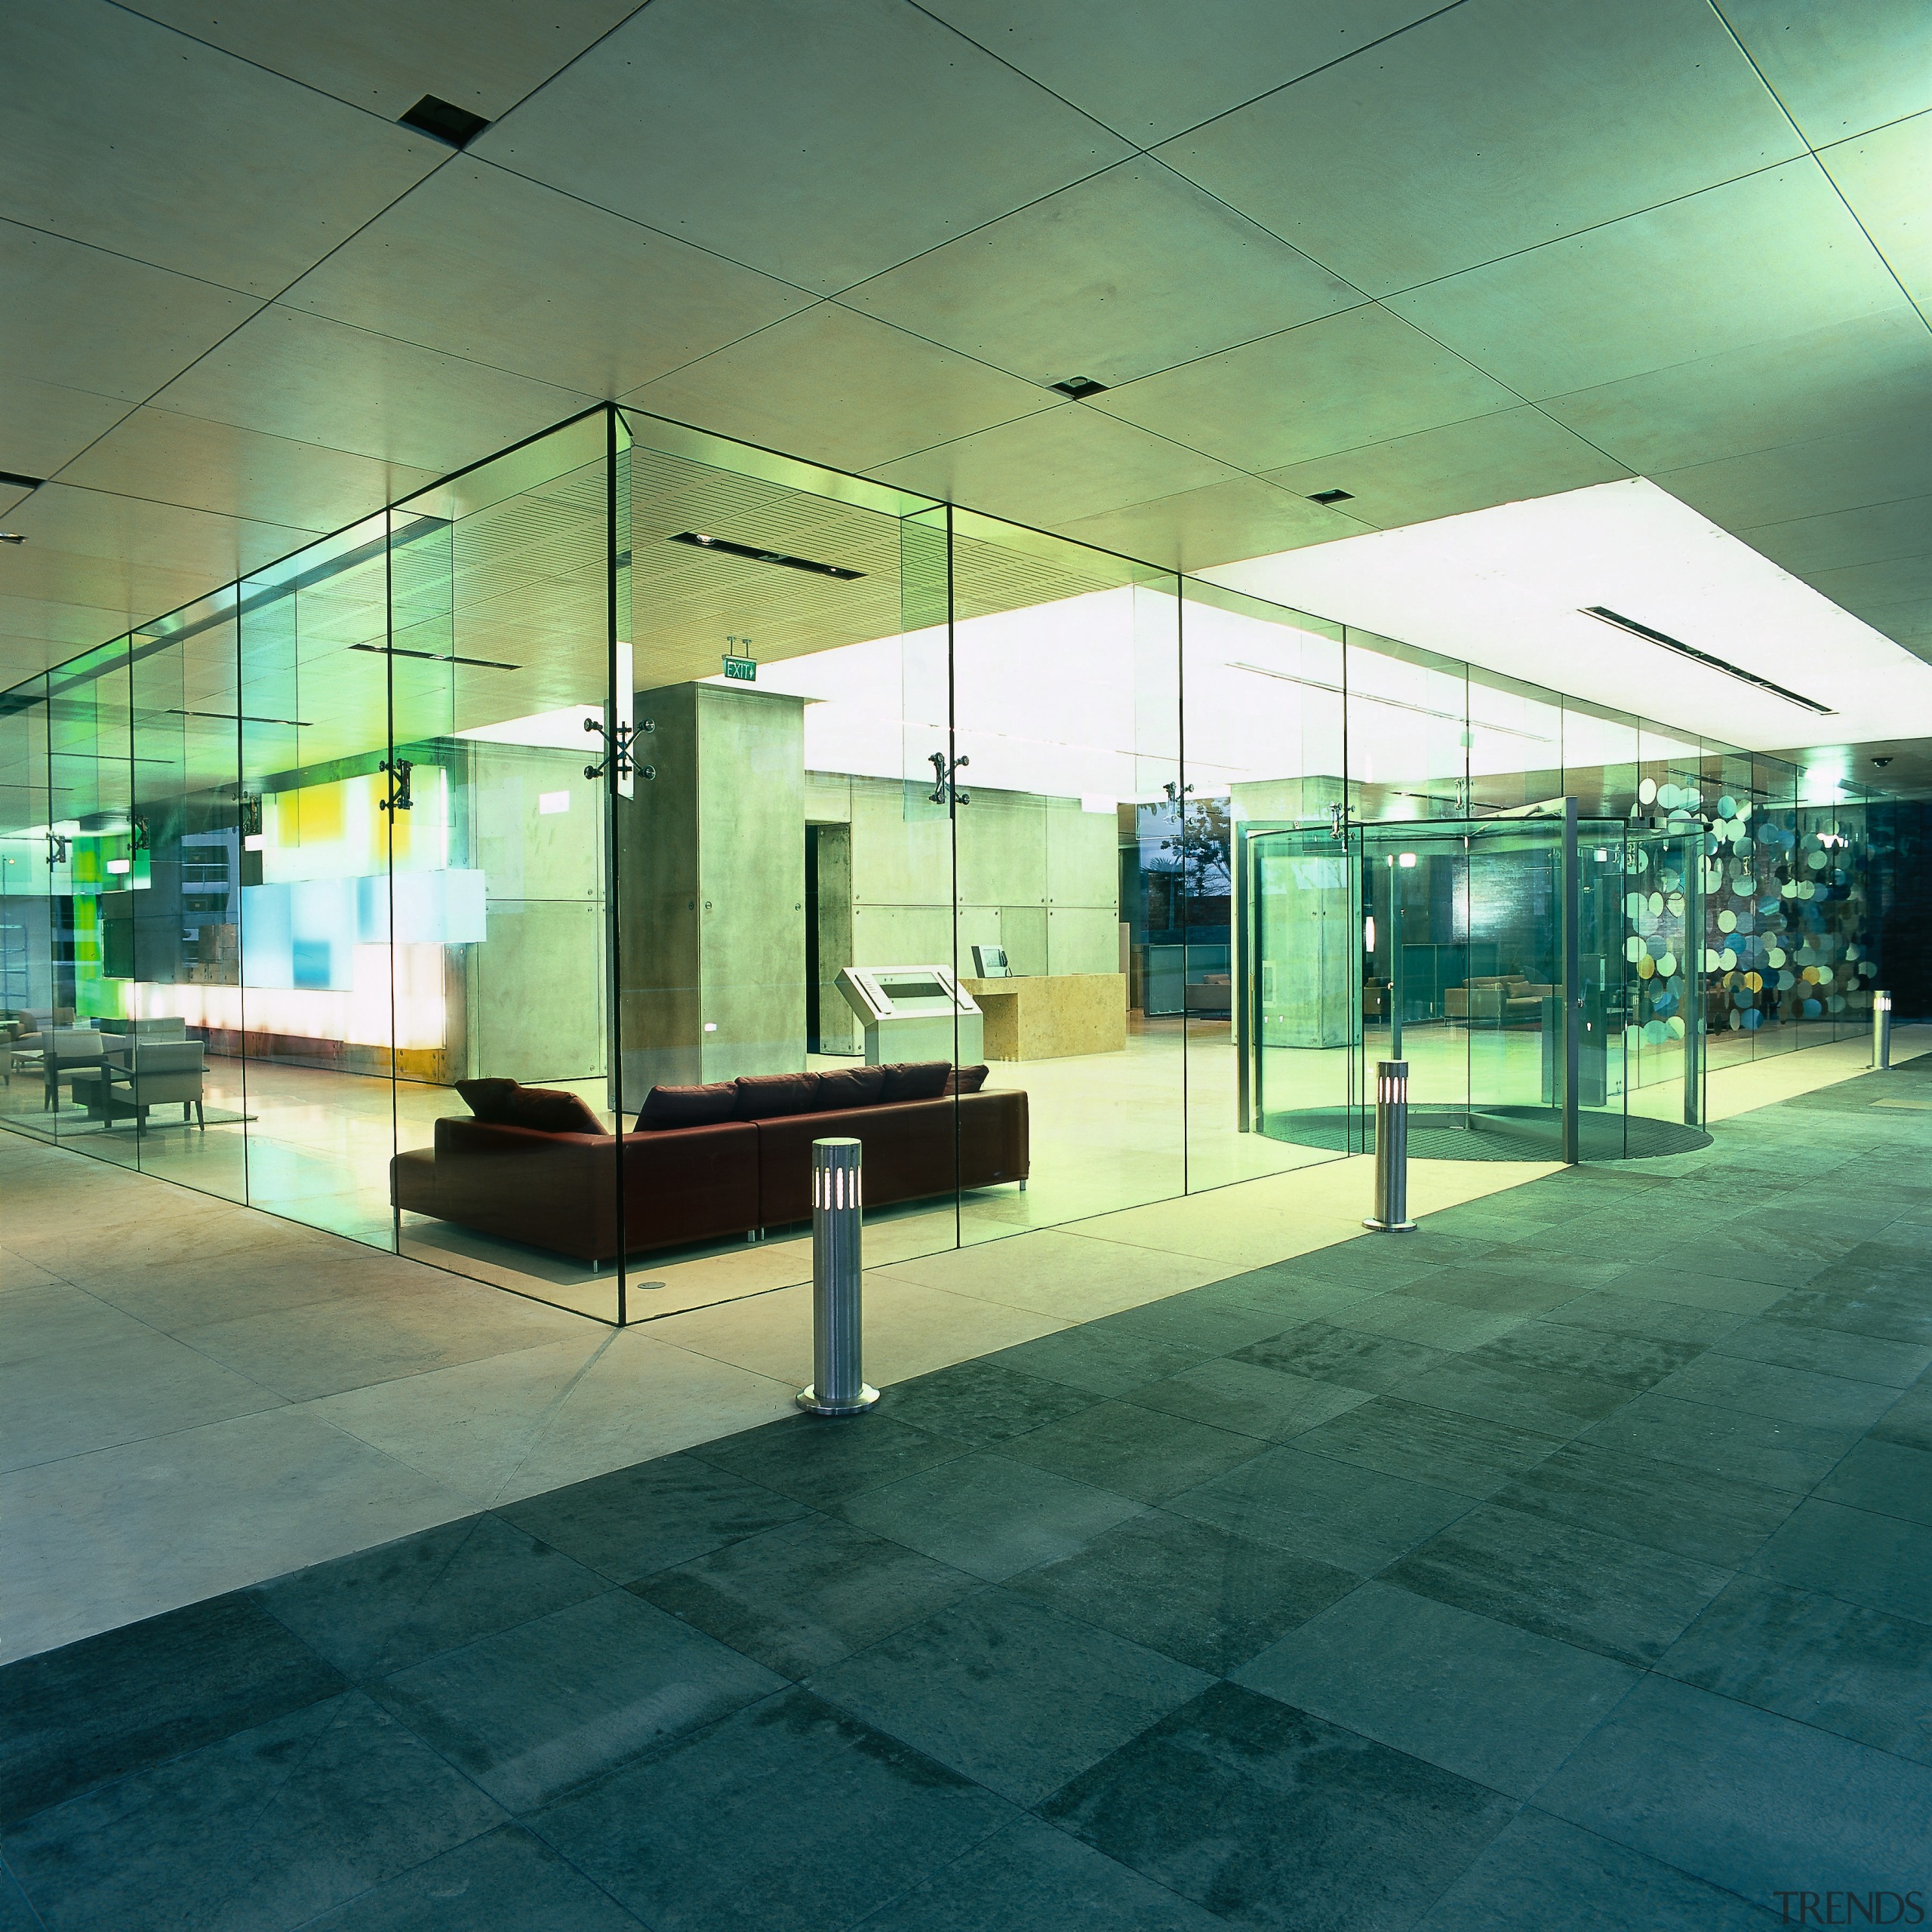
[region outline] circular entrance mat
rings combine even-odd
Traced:
[[[1475,1110],[1423,1106],[1411,1108],[1408,1129],[1408,1149],[1413,1158],[1472,1161],[1555,1161],[1561,1158],[1561,1119],[1555,1109],[1536,1107],[1500,1107]],[[1579,1118],[1580,1157],[1586,1162],[1648,1158],[1690,1152],[1712,1144],[1711,1135],[1698,1128],[1649,1118],[1583,1112]],[[1337,1152],[1373,1152],[1375,1145],[1374,1109],[1354,1115],[1350,1109],[1331,1107],[1265,1115],[1261,1130],[1269,1138]]]

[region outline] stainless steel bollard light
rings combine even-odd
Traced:
[[[862,1371],[862,1143],[854,1138],[825,1138],[812,1144],[814,1380],[795,1397],[799,1407],[814,1414],[837,1417],[858,1414],[878,1400],[878,1392],[863,1382]]]
[[[1889,1070],[1890,1066],[1890,1044],[1892,1002],[1888,990],[1875,990],[1872,995],[1872,1066],[1874,1070]]]
[[[1364,1227],[1376,1232],[1414,1232],[1417,1223],[1407,1217],[1407,1137],[1409,1064],[1404,1060],[1378,1062],[1376,1121],[1377,1147],[1375,1216],[1364,1221]]]

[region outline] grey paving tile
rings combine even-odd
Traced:
[[[11,1874],[0,1867],[0,1932],[43,1932],[43,1922],[32,1910]]]
[[[1884,1612],[1932,1622],[1932,1528],[1892,1515],[1880,1515],[1827,1501],[1807,1500],[1750,1562],[1753,1572],[1830,1594]]]
[[[597,1594],[609,1588],[604,1577],[494,1516],[466,1518],[277,1579],[251,1592],[253,1599],[346,1675],[355,1679],[386,1675],[437,1654]]]
[[[1157,1503],[1240,1464],[1263,1450],[1257,1438],[1127,1401],[1106,1402],[1001,1444],[998,1452],[1004,1457],[1143,1502]]]
[[[1564,1446],[1497,1491],[1493,1500],[1513,1509],[1592,1529],[1727,1568],[1734,1568],[1756,1552],[1802,1500],[1798,1494],[1752,1484],[1581,1438]]]
[[[1540,1807],[1779,1912],[1779,1892],[1923,1889],[1932,1834],[1932,1769],[1658,1675],[1647,1675],[1537,1795]]]
[[[1337,1315],[1334,1325],[1367,1334],[1384,1335],[1453,1352],[1478,1346],[1509,1333],[1527,1318],[1506,1313],[1494,1313],[1392,1291],[1371,1297]]]
[[[1932,1451],[1869,1437],[1854,1447],[1815,1492],[1820,1498],[1932,1527]]]
[[[1001,1352],[987,1358],[998,1365],[1103,1395],[1122,1395],[1209,1359],[1207,1352],[1155,1337],[1124,1331],[1096,1335],[1084,1327],[1050,1334]]]
[[[1278,1332],[1285,1324],[1273,1311],[1258,1307],[1238,1294],[1223,1294],[1216,1287],[1168,1297],[1086,1324],[1090,1332],[1143,1336],[1193,1348],[1217,1357]]]
[[[1224,1674],[1286,1631],[1356,1587],[1357,1574],[1241,1537],[1211,1525],[1155,1509],[1104,1532],[1075,1555],[1013,1577],[1007,1589],[1203,1670]]]
[[[1654,1667],[1697,1686],[1923,1762],[1932,1762],[1932,1623],[1887,1616],[1835,1597],[1744,1574],[1727,1585]]]
[[[497,1512],[506,1521],[619,1583],[669,1567],[807,1513],[805,1505],[693,1456],[673,1454],[525,1500]]]
[[[1265,1649],[1231,1675],[1234,1681],[1492,1788],[1522,1798],[1531,1794],[1624,1695],[1639,1673],[1600,1654],[1373,1580]]]
[[[1651,1391],[1636,1398],[1617,1413],[1583,1432],[1583,1438],[1617,1450],[1626,1450],[1714,1472],[1728,1479],[1803,1492],[1823,1478],[1860,1438],[1857,1429],[1817,1427],[1675,1399]]]
[[[1774,1311],[1770,1315],[1743,1324],[1718,1343],[1715,1352],[1902,1389],[1910,1386],[1932,1364],[1932,1349],[1780,1318]]]
[[[1897,1398],[1893,1391],[1878,1385],[1711,1352],[1657,1385],[1656,1392],[1666,1397],[1817,1426],[1863,1430],[1876,1421]]]
[[[1741,1279],[1789,1287],[1800,1286],[1832,1264],[1832,1257],[1805,1252],[1798,1248],[1746,1247],[1731,1238],[1687,1243],[1672,1248],[1664,1265],[1690,1276]]]
[[[746,1927],[798,1928],[851,1923],[863,1902],[888,1900],[946,1868],[1022,1814],[986,1789],[799,1689],[748,1709],[539,1813],[531,1826],[583,1873],[659,1932],[743,1932]]]
[[[1284,1440],[1370,1399],[1366,1392],[1232,1359],[1218,1358],[1136,1390],[1126,1399],[1140,1405],[1268,1440]]]
[[[1621,1272],[1602,1285],[1603,1294],[1746,1317],[1756,1315],[1786,1299],[1791,1291],[1783,1285],[1746,1277],[1715,1275],[1690,1275],[1673,1265],[1647,1263]]]
[[[1575,1375],[1634,1394],[1657,1383],[1698,1358],[1703,1345],[1696,1342],[1593,1332],[1545,1318],[1527,1321],[1481,1349],[1478,1359]]]
[[[699,1447],[690,1454],[721,1469],[817,1509],[963,1454],[969,1445],[925,1432],[876,1412],[835,1421],[801,1414]]]
[[[987,1589],[813,1677],[807,1686],[814,1694],[1019,1804],[1032,1807],[1171,1710],[1198,1694],[1212,1680],[1193,1668],[1001,1589]]]
[[[273,1618],[240,1594],[217,1597],[11,1663],[0,1674],[8,1721],[0,1729],[0,1823],[11,1823],[94,1786],[339,1694],[345,1679]]]
[[[1274,1317],[1278,1331],[1313,1320],[1327,1318],[1390,1290],[1394,1281],[1365,1285],[1358,1279],[1337,1280],[1294,1272],[1297,1264],[1291,1263],[1215,1284],[1217,1289]]]
[[[621,1764],[783,1687],[783,1679],[625,1591],[616,1589],[405,1670],[372,1688],[383,1705],[512,1811],[527,1811]]]
[[[863,1920],[866,1932],[1039,1932],[1041,1927],[1067,1928],[1067,1932],[1215,1932],[1224,1921],[1098,1853],[1066,1833],[1029,1817],[1020,1820],[939,1873]]]
[[[1175,1513],[1296,1554],[1362,1574],[1372,1574],[1454,1520],[1471,1506],[1465,1496],[1286,1447],[1272,1449],[1232,1472],[1171,1499],[1168,1506]]]
[[[1923,1346],[1932,1342],[1932,1303],[1923,1290],[1871,1281],[1864,1278],[1844,1278],[1822,1274],[1806,1286],[1783,1296],[1767,1311],[1782,1318],[1912,1346]]]
[[[1729,1571],[1583,1529],[1484,1503],[1386,1570],[1382,1580],[1460,1607],[1632,1664],[1647,1664],[1660,1656],[1729,1579]]]
[[[630,1585],[633,1592],[788,1678],[801,1678],[980,1587],[977,1580],[835,1518],[816,1516],[777,1527]]]
[[[1632,1397],[1631,1389],[1564,1370],[1535,1365],[1497,1352],[1503,1344],[1489,1344],[1438,1364],[1401,1384],[1399,1394],[1411,1402],[1481,1417],[1521,1429],[1565,1438],[1610,1414]]]
[[[1095,1535],[1137,1513],[1143,1506],[1120,1496],[989,1453],[976,1453],[851,1498],[839,1512],[859,1526],[987,1581],[998,1581],[1021,1569],[1070,1554]]]
[[[1238,1925],[1355,1932],[1409,1924],[1508,1823],[1515,1801],[1441,1769],[1241,1687],[1223,1682],[1161,1721],[1055,1795],[1043,1812],[1097,1848]]]
[[[1399,1339],[1364,1333],[1324,1321],[1312,1321],[1232,1352],[1235,1360],[1374,1394],[1398,1386],[1429,1367],[1449,1358],[1447,1351]]]
[[[1901,1395],[1871,1431],[1875,1438],[1924,1450],[1932,1450],[1932,1378],[1926,1378]]]
[[[980,1446],[1057,1421],[1102,1398],[1091,1392],[1003,1367],[989,1359],[963,1362],[891,1386],[882,1392],[881,1406],[888,1417],[960,1442]]]
[[[442,1932],[459,1925],[463,1932],[635,1932],[641,1921],[572,1869],[553,1849],[520,1826],[506,1824],[370,1889],[349,1903],[307,1922],[304,1932]]]
[[[1558,1447],[1562,1438],[1424,1405],[1394,1395],[1377,1397],[1295,1438],[1298,1447],[1383,1472],[1457,1491],[1472,1497],[1486,1497],[1517,1472],[1542,1461]]]
[[[293,1927],[499,1824],[504,1814],[475,1786],[361,1693],[351,1693],[245,1730],[42,1811],[8,1837],[8,1859],[50,1932],[155,1932],[162,1926],[194,1932]]]
[[[1469,1266],[1434,1271],[1407,1284],[1402,1291],[1411,1296],[1476,1311],[1525,1318],[1547,1312],[1580,1294],[1601,1286],[1604,1269],[1593,1269],[1581,1281],[1563,1278],[1563,1272],[1574,1272],[1578,1263],[1555,1276],[1530,1269],[1521,1255],[1510,1254],[1511,1267],[1499,1268],[1497,1255],[1492,1254]]]
[[[1704,1309],[1606,1291],[1576,1297],[1541,1318],[1546,1322],[1600,1334],[1709,1346],[1739,1327],[1746,1318],[1728,1311]]]
[[[1418,1922],[1415,1932],[1622,1932],[1622,1928],[1642,1927],[1645,1932],[1770,1932],[1782,1919],[1652,1859],[1531,1807],[1525,1807]]]

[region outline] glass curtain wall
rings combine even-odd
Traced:
[[[1601,1050],[1580,1102],[1608,1115],[1675,1118],[1704,1071],[1860,1029],[1878,971],[1863,804],[1783,765],[1151,566],[648,417],[606,408],[563,426],[0,697],[0,1115],[7,1126],[610,1321],[643,1319],[807,1278],[809,1141],[821,1130],[866,1140],[869,1260],[903,1264],[1034,1229],[1089,1223],[1351,1151],[1253,1131],[1259,1112],[1340,1116],[1361,1101],[1363,1055],[1433,1028],[1441,1101],[1469,1112],[1544,1103],[1557,885],[1534,814],[1567,796],[1586,823],[1580,946]]]

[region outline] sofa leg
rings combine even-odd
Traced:
[[[1026,1179],[1022,1179],[1018,1184],[1018,1191],[1023,1193],[1026,1192],[1028,1184]]]

